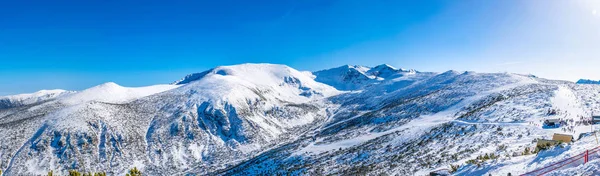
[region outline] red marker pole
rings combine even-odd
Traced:
[[[587,163],[589,159],[589,150],[586,150],[585,158],[584,159],[584,163]]]

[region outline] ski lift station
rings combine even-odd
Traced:
[[[559,128],[561,124],[560,119],[546,119],[543,124],[545,128]]]

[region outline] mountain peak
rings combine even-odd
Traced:
[[[344,65],[339,67],[328,69],[326,70],[342,70],[347,71],[352,70],[357,71],[364,74],[366,72],[371,69],[370,67],[358,65]]]
[[[378,65],[372,68],[373,69],[378,68],[382,68],[382,69],[384,68],[389,69],[398,70],[398,69],[390,65],[386,64],[381,64],[379,65]]]
[[[383,79],[387,79],[392,77],[397,74],[403,72],[411,72],[411,70],[398,69],[394,67],[387,64],[382,64],[372,68],[366,72],[367,75],[372,76],[378,77]]]
[[[101,84],[94,87],[101,88],[119,88],[123,87],[119,85],[114,82],[108,82]]]

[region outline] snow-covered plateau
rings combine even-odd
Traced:
[[[130,88],[111,83],[105,83],[82,91],[44,90],[35,93],[0,97],[0,168],[4,175],[44,175],[51,170],[56,174],[64,175],[71,169],[87,172],[105,172],[110,175],[122,175],[135,166],[147,175],[428,175],[432,172],[441,170],[456,175],[519,175],[577,155],[600,145],[592,132],[600,128],[588,123],[594,113],[600,114],[600,85],[550,80],[528,75],[505,73],[484,73],[449,71],[437,73],[395,68],[385,64],[373,67],[349,65],[315,72],[303,72],[284,65],[266,64],[243,64],[217,67],[203,72],[191,74],[172,84]],[[554,170],[548,175],[591,175],[600,167],[600,162],[591,158],[589,163]],[[573,135],[574,142],[561,144],[537,151],[536,144],[539,139],[551,139],[554,133]],[[563,122],[559,128],[548,128],[542,124],[548,119],[558,119]]]

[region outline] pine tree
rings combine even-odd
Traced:
[[[74,170],[73,170],[71,171],[70,172],[70,176],[82,176],[82,173],[78,171]]]
[[[499,157],[493,153],[490,154],[490,159],[496,159]]]
[[[79,172],[75,170],[70,170],[69,172],[69,176],[81,176],[83,175]]]
[[[460,165],[454,165],[450,164],[450,173],[454,173],[454,172],[458,171],[458,170],[460,167]]]
[[[52,170],[48,172],[48,176],[53,176],[53,171]]]
[[[530,150],[529,147],[526,147],[524,153],[523,151],[523,155],[529,155],[530,154]]]
[[[142,176],[141,170],[140,172],[135,166],[134,168],[130,170],[128,174],[125,175],[127,176]]]

